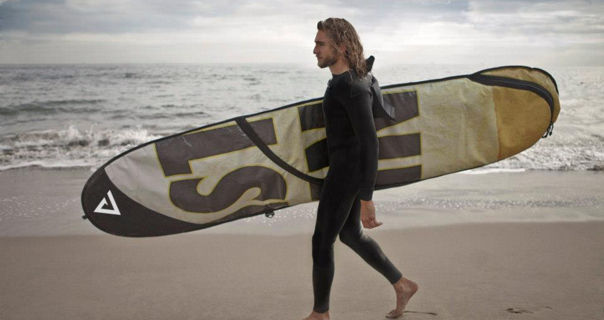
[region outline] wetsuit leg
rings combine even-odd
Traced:
[[[390,281],[393,284],[400,280],[402,276],[401,272],[393,265],[383,252],[378,244],[370,237],[363,233],[360,218],[360,198],[357,196],[351,209],[351,211],[340,233],[340,240],[352,249],[377,271]]]
[[[346,220],[353,205],[358,189],[350,188],[355,184],[328,175],[324,183],[318,208],[315,229],[312,240],[313,272],[314,305],[313,310],[320,313],[328,311],[329,307],[329,298],[334,272],[333,246]]]
[[[358,185],[359,184],[341,177],[337,178],[333,176],[328,176],[323,187],[319,204],[315,229],[312,241],[313,269],[314,311],[321,313],[328,311],[330,291],[334,274],[333,245],[339,234],[341,240],[349,246],[369,264],[388,279],[392,283],[398,281],[402,275],[384,254],[375,241],[362,233],[360,221],[360,202]]]

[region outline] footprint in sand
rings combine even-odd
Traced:
[[[429,312],[415,311],[407,310],[403,312],[405,313],[409,313],[420,314],[424,314],[434,316],[438,316],[438,314],[434,312]]]
[[[507,308],[506,311],[509,311],[507,312],[517,314],[528,313],[534,313],[531,311],[519,308]]]
[[[538,310],[532,311],[520,308],[511,307],[506,309],[507,312],[516,314],[531,313],[545,309],[553,310],[552,309],[552,308],[548,306],[544,306],[546,307],[543,307]]]

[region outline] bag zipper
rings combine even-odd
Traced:
[[[500,76],[486,75],[478,73],[468,75],[468,78],[473,81],[486,85],[508,87],[518,89],[531,91],[539,95],[548,103],[550,110],[550,123],[542,138],[546,138],[552,134],[553,130],[554,101],[553,97],[549,91],[543,87],[533,82]]]

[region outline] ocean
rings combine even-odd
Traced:
[[[295,102],[322,96],[330,76],[330,72],[310,66],[267,64],[222,64],[204,65],[182,64],[101,64],[97,65],[0,65],[0,236],[40,236],[102,233],[83,219],[79,196],[86,179],[101,165],[120,153],[148,141],[237,116],[272,109]],[[519,154],[491,165],[410,185],[376,192],[374,198],[378,216],[386,229],[392,229],[464,223],[513,222],[604,221],[604,172],[604,68],[534,66],[544,69],[555,77],[560,91],[561,110],[552,135]],[[261,215],[202,230],[205,233],[218,233],[287,235],[312,232],[317,203],[313,202],[279,210],[271,220]],[[376,65],[374,73],[382,85],[404,83],[471,73],[494,66],[471,66],[417,65],[383,66]]]
[[[237,116],[275,108],[298,101],[322,96],[330,74],[313,66],[270,64],[101,64],[97,65],[0,65],[0,170],[33,166],[49,168],[98,167],[114,156],[139,144],[161,137]],[[540,140],[536,145],[520,154],[469,173],[482,173],[525,170],[590,170],[601,171],[604,167],[604,67],[562,67],[548,68],[540,67],[551,73],[558,83],[562,108],[552,136]],[[432,65],[380,66],[376,64],[375,74],[383,85],[425,80],[475,72],[487,67]]]

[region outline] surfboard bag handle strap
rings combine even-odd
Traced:
[[[285,170],[301,179],[313,184],[321,186],[324,180],[319,178],[313,177],[302,172],[290,165],[270,150],[270,149],[262,140],[257,134],[246,119],[243,117],[239,117],[235,119],[236,122],[242,130],[255,145],[270,159],[276,164]]]
[[[366,59],[366,66],[367,72],[370,72],[372,69],[375,59],[376,58],[372,55]]]
[[[375,60],[374,56],[370,56],[366,61],[366,65],[368,73],[368,77],[370,78],[370,86],[373,98],[372,101],[372,110],[374,118],[385,118],[390,120],[395,121],[395,111],[394,107],[386,103],[383,98],[378,80],[375,78],[371,72]]]

